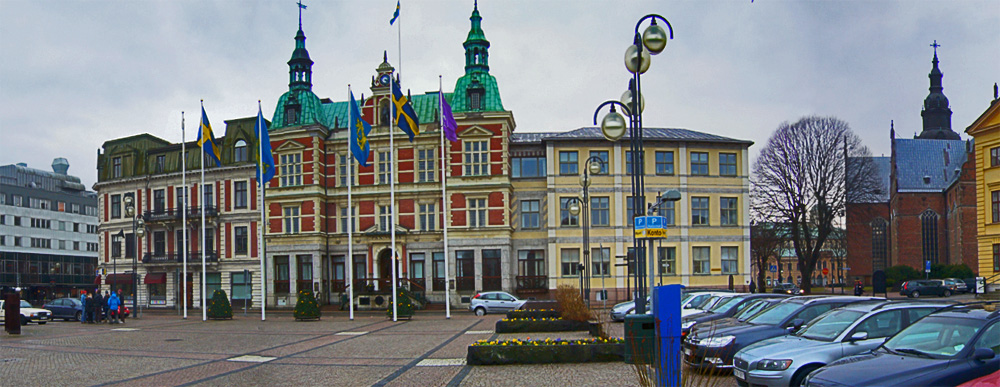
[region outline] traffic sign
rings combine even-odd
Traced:
[[[931,262],[930,260],[926,260],[925,263],[925,273],[930,273],[931,271]]]
[[[777,272],[777,265],[772,265],[771,264],[769,272],[770,271],[771,272]]]
[[[822,274],[824,275],[828,275],[829,273],[829,269],[827,268],[823,268],[822,270]]]
[[[666,238],[666,231],[665,227],[666,223],[666,218],[662,216],[641,216],[635,218],[635,238]]]

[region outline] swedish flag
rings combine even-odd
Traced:
[[[204,153],[210,155],[215,162],[217,167],[221,166],[221,149],[217,144],[215,139],[206,113],[202,105],[202,115],[197,144],[203,148]]]
[[[415,136],[419,134],[419,120],[412,106],[407,97],[402,94],[398,79],[392,80],[392,99],[395,111],[395,121],[397,126],[409,136],[410,143],[413,141]]]

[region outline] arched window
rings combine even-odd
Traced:
[[[244,162],[248,161],[247,146],[247,142],[241,139],[235,143],[234,148],[234,162]]]
[[[876,218],[870,223],[871,228],[872,263],[874,271],[883,270],[886,268],[887,264],[887,223],[885,219],[881,218]]]
[[[384,98],[386,99],[381,100],[379,106],[380,117],[379,122],[379,126],[388,126],[391,124],[389,98]]]
[[[938,234],[937,229],[939,216],[933,211],[929,209],[920,214],[921,227],[923,258],[925,262],[937,263],[938,253]]]

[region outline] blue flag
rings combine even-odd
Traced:
[[[399,0],[397,0],[397,6],[394,13],[392,18],[390,21],[390,25],[394,25],[393,24],[399,16],[400,10],[400,5]]]
[[[413,141],[415,136],[419,134],[419,120],[412,106],[407,97],[402,94],[398,79],[392,80],[392,100],[394,105],[396,125],[409,136],[410,143]]]
[[[444,132],[445,136],[450,142],[458,142],[457,132],[457,124],[453,115],[452,110],[445,97],[444,93],[439,91],[439,102],[441,110],[441,125]]]
[[[268,182],[275,176],[275,167],[267,125],[264,119],[259,105],[258,115],[255,127],[255,134],[258,139],[259,143],[257,162],[256,175],[259,185]],[[261,171],[263,168],[263,178],[261,178]]]
[[[206,113],[202,105],[202,117],[198,137],[198,145],[202,147],[204,153],[211,156],[211,159],[215,161],[217,167],[221,166],[221,149],[217,144],[215,139]]]
[[[359,109],[358,105],[353,95],[353,92],[349,92],[350,96],[350,119],[348,129],[350,134],[349,138],[351,151],[354,157],[362,167],[367,167],[370,149],[368,142],[368,135],[371,130],[371,125],[362,118]]]

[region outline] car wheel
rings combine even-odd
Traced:
[[[21,317],[21,324],[22,326],[26,326],[28,323],[28,319],[26,317],[22,316]]]
[[[75,320],[79,322],[82,321],[82,312],[78,311],[75,315]]]
[[[794,375],[791,381],[790,386],[797,387],[802,385],[806,377],[814,371],[821,367],[820,365],[811,365],[800,368]]]
[[[48,322],[38,322],[39,325],[44,325]]]
[[[918,291],[914,291],[911,293],[913,297],[918,298],[920,297],[920,292]]]
[[[487,313],[486,312],[485,308],[481,307],[479,307],[475,309],[474,312],[476,315],[477,316],[483,316]]]
[[[950,297],[952,294],[950,290],[945,290],[943,294],[945,298],[946,297]]]

